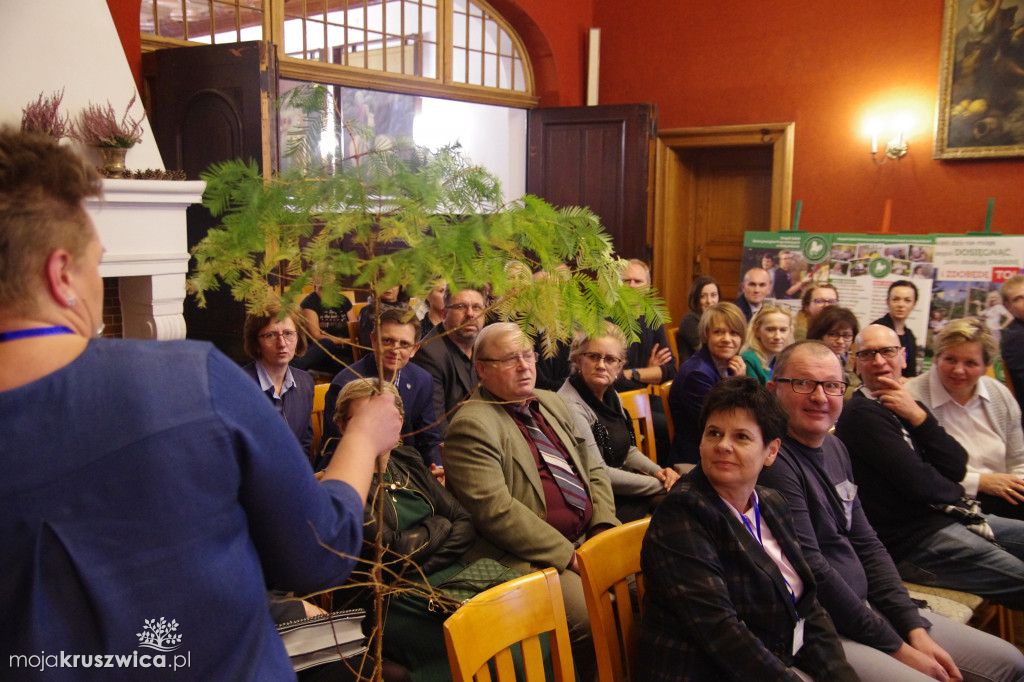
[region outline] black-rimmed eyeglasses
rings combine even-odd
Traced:
[[[857,359],[866,362],[873,361],[876,355],[880,355],[886,359],[891,359],[896,357],[902,347],[898,346],[889,346],[876,349],[865,349],[856,351],[855,355]]]
[[[830,380],[828,381],[820,381],[808,379],[782,378],[773,378],[774,382],[789,383],[794,392],[800,394],[810,394],[814,393],[818,386],[821,386],[824,393],[831,396],[843,396],[848,386],[847,382]]]

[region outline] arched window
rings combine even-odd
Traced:
[[[532,107],[537,103],[531,66],[523,42],[509,24],[482,0],[142,0],[141,25],[144,50],[199,43],[218,44],[267,39],[278,46],[280,77],[517,107]]]

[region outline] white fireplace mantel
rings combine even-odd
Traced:
[[[206,184],[200,181],[116,180],[103,180],[103,198],[87,200],[86,207],[96,227],[105,251],[100,267],[102,277],[118,277],[124,337],[166,340],[184,338],[186,330],[183,311],[189,256],[187,246],[186,207],[200,202]]]

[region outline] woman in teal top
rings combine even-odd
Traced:
[[[771,369],[776,355],[793,342],[793,319],[791,311],[786,308],[766,303],[752,318],[747,329],[744,349],[740,354],[746,364],[748,376],[758,379],[763,386],[771,378]]]

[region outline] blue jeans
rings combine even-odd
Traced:
[[[902,578],[910,582],[973,593],[1014,609],[1024,609],[1024,522],[995,516],[987,516],[998,546],[990,542],[958,523],[953,523],[940,530],[897,563],[897,568]]]

